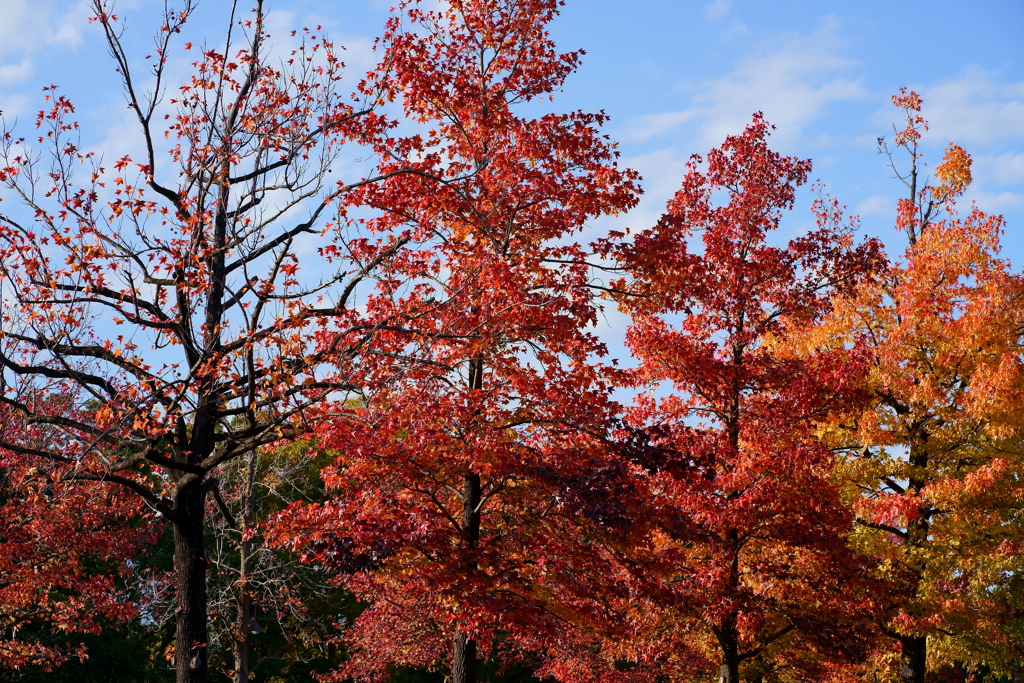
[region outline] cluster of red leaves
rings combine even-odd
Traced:
[[[46,634],[51,630],[64,634],[93,633],[135,617],[138,608],[118,586],[118,581],[129,570],[128,561],[143,547],[154,539],[136,501],[115,496],[98,484],[86,485],[72,481],[67,467],[54,466],[44,461],[28,462],[23,458],[0,448],[0,642],[0,669],[36,665],[48,669],[73,656],[85,657],[84,648],[55,645]],[[74,438],[54,430],[28,424],[8,410],[0,407],[0,431],[28,446]],[[68,413],[68,402],[61,396],[40,399],[61,404],[54,408]]]

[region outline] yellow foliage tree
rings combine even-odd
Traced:
[[[878,142],[910,194],[897,205],[897,228],[908,234],[909,246],[902,259],[836,302],[829,317],[793,342],[796,353],[835,347],[871,355],[871,369],[864,384],[872,399],[868,408],[833,416],[822,428],[834,447],[845,454],[836,472],[857,515],[857,528],[850,537],[858,550],[876,559],[879,577],[891,592],[889,614],[879,628],[889,637],[874,662],[880,679],[924,683],[926,671],[985,669],[1007,673],[1021,657],[1022,642],[1014,632],[1015,595],[1021,595],[1024,487],[1024,367],[1021,342],[1024,313],[1024,280],[999,253],[1003,218],[973,208],[961,217],[955,203],[971,182],[971,155],[951,142],[930,186],[924,173],[918,143],[927,124],[921,115],[921,97],[904,89],[893,100],[906,114],[907,126],[896,134],[894,151]],[[909,172],[901,173],[895,155],[905,152],[910,156]]]

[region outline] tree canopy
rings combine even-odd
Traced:
[[[121,665],[138,680],[503,681],[738,683],[1008,681],[1024,673],[1022,478],[1024,474],[1024,277],[999,249],[1005,220],[961,199],[972,182],[970,153],[952,142],[929,178],[920,140],[927,130],[921,96],[904,88],[892,99],[905,123],[880,149],[907,190],[892,215],[908,246],[892,258],[819,186],[806,232],[789,225],[813,163],[772,150],[772,126],[760,112],[716,147],[691,158],[679,189],[653,227],[627,225],[642,192],[640,175],[620,165],[604,112],[561,112],[550,103],[582,63],[583,51],[560,52],[548,32],[561,0],[403,0],[390,12],[368,73],[348,74],[338,46],[317,27],[295,32],[296,49],[282,59],[273,51],[265,2],[234,3],[220,41],[188,42],[197,0],[165,11],[143,75],[110,0],[91,0],[94,29],[105,40],[141,142],[137,150],[112,160],[85,148],[73,103],[50,85],[33,129],[1,121],[0,163],[0,680],[104,680]],[[598,330],[612,308],[626,320],[625,348],[609,350]],[[193,59],[186,77],[172,84],[171,56]]]

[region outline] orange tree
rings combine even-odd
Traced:
[[[371,353],[387,353],[387,334],[401,334],[390,323],[395,304],[393,291],[358,286],[389,260],[412,245],[410,234],[367,233],[345,215],[354,188],[376,180],[372,174],[346,182],[331,173],[347,143],[366,139],[387,125],[372,109],[378,98],[370,89],[353,98],[343,88],[339,49],[316,31],[305,31],[295,52],[283,61],[270,53],[262,0],[246,12],[235,2],[223,44],[197,49],[192,75],[167,95],[168,59],[196,6],[192,0],[164,16],[150,60],[152,91],[146,94],[136,66],[121,43],[122,28],[108,0],[93,0],[92,9],[114,61],[141,140],[138,154],[109,163],[81,149],[72,102],[47,88],[48,107],[36,118],[37,137],[27,141],[5,126],[0,138],[0,175],[5,209],[0,213],[0,283],[3,287],[0,368],[6,382],[0,403],[30,423],[75,433],[77,438],[30,446],[0,434],[0,443],[9,452],[67,467],[76,481],[105,482],[138,496],[174,529],[177,593],[175,663],[179,683],[207,681],[207,497],[218,488],[217,472],[224,464],[269,443],[310,431],[324,396],[360,385],[360,359]],[[97,403],[95,411],[57,412],[36,397],[61,387],[75,404]],[[320,257],[303,259],[319,243]]]
[[[897,206],[896,227],[907,235],[909,244],[902,260],[834,301],[834,311],[798,339],[803,351],[863,346],[871,356],[865,386],[873,400],[864,410],[838,413],[823,423],[823,434],[847,454],[838,469],[847,500],[854,506],[860,531],[852,538],[855,549],[876,559],[880,573],[892,590],[891,611],[880,627],[897,646],[876,663],[883,669],[895,668],[902,683],[924,683],[927,670],[983,665],[1002,672],[1020,657],[1022,643],[1005,627],[1016,609],[1011,601],[1021,568],[1022,445],[1024,376],[1020,342],[1024,315],[1024,281],[998,253],[1003,221],[974,207],[959,216],[955,202],[971,181],[971,156],[951,142],[931,181],[925,176],[918,143],[926,127],[918,94],[903,90],[893,101],[906,114],[906,126],[896,134],[894,151],[879,141],[909,192]],[[905,170],[896,155],[908,155],[910,168]]]

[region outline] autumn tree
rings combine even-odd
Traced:
[[[858,398],[859,360],[825,352],[794,361],[776,353],[777,342],[795,325],[820,319],[828,310],[830,294],[847,289],[877,264],[877,246],[871,241],[854,247],[852,230],[838,222],[831,203],[818,202],[818,228],[777,247],[769,242],[812,167],[809,161],[782,156],[767,147],[771,126],[757,113],[741,135],[732,135],[705,157],[694,155],[681,187],[656,226],[605,245],[628,275],[614,285],[621,307],[632,316],[626,341],[639,366],[626,377],[639,394],[626,414],[627,436],[638,433],[650,446],[638,452],[636,482],[647,492],[652,528],[636,542],[631,558],[636,576],[631,600],[643,607],[632,636],[649,659],[672,662],[677,676],[716,667],[721,683],[739,683],[743,669],[752,681],[780,664],[813,674],[830,657],[857,656],[860,643],[848,599],[857,592],[857,566],[842,539],[851,522],[829,478],[832,454],[814,435],[815,421]]]
[[[846,498],[855,506],[860,530],[852,542],[861,553],[877,558],[881,573],[894,592],[891,614],[882,627],[895,645],[897,679],[903,683],[924,683],[927,671],[985,665],[998,672],[1020,657],[1022,641],[1007,627],[1016,610],[1010,597],[1021,568],[1022,426],[1021,402],[1024,397],[1024,364],[1021,359],[1021,321],[1024,317],[1024,281],[999,254],[1003,219],[974,207],[960,215],[955,202],[971,183],[971,157],[953,142],[929,179],[919,142],[928,125],[921,114],[922,99],[904,89],[892,100],[907,118],[905,127],[896,130],[894,150],[878,141],[908,193],[898,201],[895,227],[905,233],[909,243],[902,260],[837,299],[833,311],[801,340],[804,353],[861,343],[870,355],[870,369],[864,384],[874,400],[863,410],[837,414],[824,424],[827,436],[847,454],[840,467]],[[884,658],[877,666],[889,669]]]
[[[352,190],[376,179],[371,174],[346,181],[330,170],[342,160],[346,143],[367,139],[387,124],[371,110],[377,94],[368,89],[354,98],[344,90],[339,49],[316,30],[302,31],[297,48],[282,60],[272,53],[263,0],[246,12],[234,1],[222,45],[195,47],[192,76],[168,92],[168,60],[175,49],[193,50],[193,43],[175,46],[196,6],[193,0],[164,15],[144,86],[138,64],[122,45],[122,25],[107,0],[93,0],[94,19],[107,43],[137,127],[139,152],[108,161],[82,150],[72,102],[50,87],[30,141],[5,124],[0,143],[0,174],[5,209],[0,213],[0,276],[3,286],[0,367],[7,383],[0,404],[27,422],[78,436],[33,446],[0,435],[6,451],[67,471],[77,482],[101,482],[137,496],[174,529],[177,593],[175,663],[179,683],[208,680],[206,505],[223,466],[270,443],[307,433],[316,422],[319,402],[360,385],[360,358],[385,351],[391,309],[366,304],[374,283],[359,288],[381,266],[411,245],[409,234],[367,233],[345,215]],[[97,410],[63,413],[34,398],[65,387],[76,406],[94,402]],[[322,257],[303,262],[302,255],[320,243]],[[391,290],[378,295],[390,303]]]
[[[571,539],[575,502],[587,498],[588,474],[596,480],[602,458],[599,441],[587,438],[581,425],[606,423],[611,415],[602,367],[595,361],[605,350],[588,329],[597,319],[584,251],[570,240],[590,218],[626,209],[635,203],[634,174],[616,168],[614,147],[598,132],[605,115],[579,112],[531,116],[522,109],[558,90],[579,62],[580,52],[558,54],[546,30],[561,3],[556,0],[450,0],[435,11],[403,2],[385,30],[383,60],[375,78],[403,106],[410,133],[377,141],[382,173],[414,169],[360,191],[360,200],[384,213],[373,225],[389,231],[408,230],[431,241],[430,257],[400,265],[426,281],[420,310],[406,312],[430,342],[428,357],[386,386],[368,385],[357,413],[323,425],[319,435],[340,457],[324,474],[333,497],[327,504],[296,509],[282,528],[312,561],[335,567],[341,581],[370,605],[350,633],[354,659],[341,675],[376,678],[395,665],[435,667],[449,661],[454,683],[474,683],[478,661],[500,645],[508,660],[545,647],[541,634],[566,618],[546,582],[565,570],[555,559],[577,545]]]
[[[154,540],[137,501],[116,498],[97,484],[82,486],[74,481],[74,468],[46,461],[30,462],[7,449],[0,448],[0,645],[0,670],[36,666],[48,671],[72,657],[86,658],[84,647],[69,648],[56,646],[39,635],[97,633],[104,627],[115,627],[136,615],[136,607],[117,585],[129,570],[129,562],[138,551]],[[79,436],[45,425],[33,424],[5,406],[0,406],[0,431],[6,440],[26,449],[69,448]],[[77,416],[66,394],[50,393],[25,399],[47,404],[50,411],[74,420]]]

